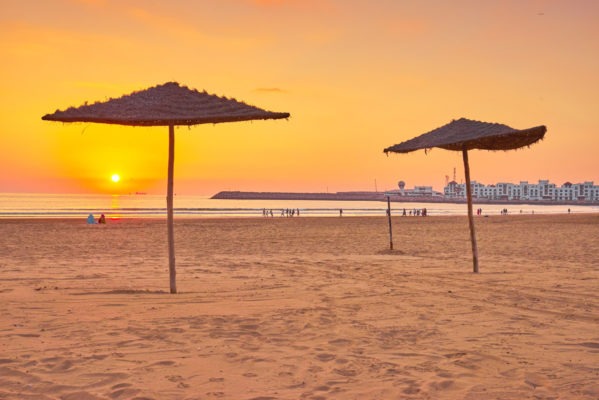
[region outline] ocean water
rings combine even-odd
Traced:
[[[0,218],[84,218],[91,213],[97,218],[101,214],[105,214],[107,218],[117,219],[122,218],[166,218],[166,197],[155,195],[89,195],[67,194],[22,194],[0,193]],[[254,200],[235,200],[211,199],[207,196],[177,195],[174,199],[174,217],[262,217],[262,209],[273,210],[274,217],[281,217],[281,209],[300,209],[300,216],[339,216],[339,210],[343,209],[343,216],[386,216],[386,202],[368,201]],[[498,215],[504,207],[508,209],[509,214],[527,213],[546,214],[566,213],[569,207],[573,213],[599,212],[599,206],[529,205],[474,205],[474,209],[482,207],[484,214]],[[427,208],[428,215],[467,215],[466,204],[440,203],[407,203],[391,202],[392,215],[401,215],[403,208],[408,210]]]

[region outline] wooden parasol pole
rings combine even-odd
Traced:
[[[167,215],[168,235],[169,257],[170,292],[172,294],[177,293],[176,284],[175,252],[174,245],[173,209],[173,193],[174,159],[174,126],[169,124],[169,146],[168,169],[167,198]]]
[[[468,155],[465,145],[462,150],[463,152],[463,159],[465,172],[466,188],[467,193],[468,213],[470,232],[472,248],[473,260],[473,273],[479,273],[478,262],[478,256],[476,239],[472,207],[472,200],[471,187],[469,166]]]
[[[390,250],[393,250],[392,228],[390,201],[390,196],[387,196],[388,209],[387,210],[389,226],[390,246]]]

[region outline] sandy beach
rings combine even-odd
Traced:
[[[388,251],[387,219],[381,217],[176,219],[175,226],[179,295],[168,295],[166,220],[110,220],[106,226],[87,226],[83,220],[0,220],[0,399],[363,399],[595,399],[599,398],[599,215],[581,215],[519,215],[476,218],[481,274],[473,274],[467,218],[461,217],[393,218],[395,251]]]

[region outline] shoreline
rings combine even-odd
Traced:
[[[303,215],[291,217],[276,215],[273,217],[266,217],[257,214],[255,215],[233,215],[229,216],[217,215],[213,216],[207,215],[188,215],[174,216],[175,221],[180,220],[199,220],[214,221],[219,219],[224,221],[239,220],[287,220],[310,219],[319,220],[360,219],[382,219],[387,220],[387,215],[358,215],[344,214],[343,217],[328,215],[320,216],[316,215]],[[492,218],[510,218],[545,217],[576,216],[599,216],[599,212],[574,212],[568,213],[567,211],[558,213],[515,213],[504,215],[496,214],[474,215],[474,221]],[[53,217],[26,217],[20,216],[12,217],[0,216],[0,223],[3,221],[23,222],[32,221],[48,222],[65,221],[73,222],[78,221],[83,225],[88,225],[86,222],[86,216],[66,217],[61,216]],[[455,218],[460,219],[467,218],[467,214],[453,215],[441,215],[430,214],[425,217],[409,215],[405,216],[398,214],[401,211],[397,210],[398,213],[392,213],[392,219],[395,221],[397,219],[401,220],[449,218]],[[130,217],[126,216],[122,216],[115,218],[106,217],[107,225],[121,221],[166,221],[167,215],[162,216],[150,216],[146,217],[134,216]],[[101,224],[88,224],[94,226]]]

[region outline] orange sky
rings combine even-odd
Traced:
[[[599,179],[599,134],[599,2],[591,0],[436,1],[266,0],[173,1],[74,0],[0,1],[0,171],[0,192],[128,193],[138,191],[161,194],[166,188],[168,129],[123,127],[97,124],[64,124],[41,121],[41,115],[88,101],[102,100],[173,80],[200,90],[235,98],[268,110],[292,113],[289,121],[260,121],[177,128],[176,139],[175,193],[209,195],[221,190],[307,191],[373,190],[376,178],[379,190],[394,188],[400,178],[409,186],[431,185],[440,190],[456,166],[459,182],[463,177],[461,153],[437,150],[385,157],[382,149],[463,117],[524,128],[544,124],[549,128],[545,140],[529,149],[507,152],[474,151],[470,155],[472,179],[485,183],[548,180],[558,183]],[[109,180],[114,173],[121,175],[119,184]]]

